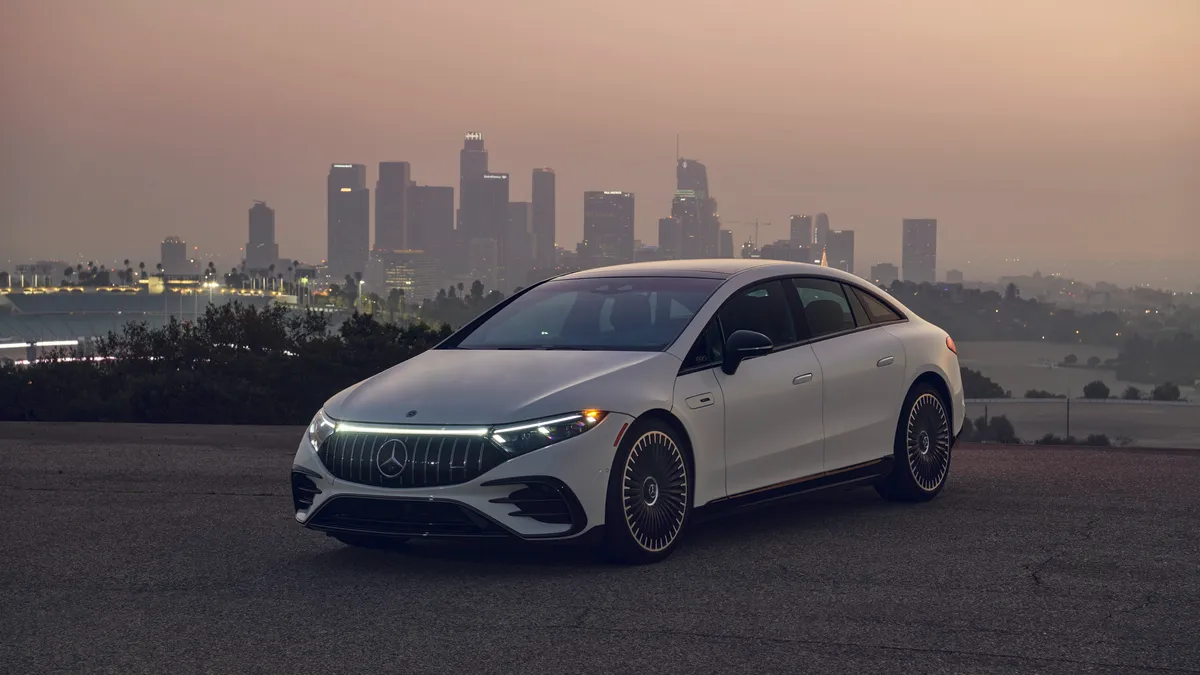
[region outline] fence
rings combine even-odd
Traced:
[[[1115,444],[1122,443],[1140,447],[1200,449],[1200,403],[1190,402],[1130,401],[1114,399],[967,399],[966,413],[973,421],[984,415],[990,417],[1003,415],[1012,423],[1018,436],[1025,442],[1035,441],[1047,435],[1085,437],[1092,434],[1104,434]]]

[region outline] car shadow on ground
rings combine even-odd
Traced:
[[[330,549],[312,556],[310,560],[332,572],[396,571],[400,565],[405,571],[426,574],[460,575],[466,573],[497,575],[545,574],[556,569],[566,571],[620,569],[618,565],[608,563],[595,545],[534,543],[506,539],[474,541],[413,540],[385,550],[367,549],[344,545],[329,537]],[[907,508],[883,500],[871,489],[824,491],[798,497],[785,503],[766,505],[751,510],[693,524],[679,550],[659,565],[668,565],[675,560],[734,550],[748,557],[765,542],[786,538],[825,537],[857,518]]]

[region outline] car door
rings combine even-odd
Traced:
[[[715,375],[716,369],[722,362],[723,338],[718,319],[713,317],[698,337],[685,358],[675,382],[672,411],[684,424],[689,431],[694,461],[695,485],[693,489],[694,505],[699,506],[726,496],[725,410],[722,392]]]
[[[835,280],[816,277],[792,278],[803,309],[803,315],[812,339],[811,346],[824,376],[823,396],[824,470],[832,471],[872,461],[891,454],[900,410],[905,366],[905,353],[901,342],[877,325],[872,324],[856,298],[849,297],[845,285]]]
[[[751,284],[740,290],[726,301],[717,314],[725,341],[736,330],[749,330],[765,334],[775,344],[772,352],[743,361],[732,376],[719,369],[713,371],[722,393],[725,407],[725,448],[727,493],[731,496],[761,489],[819,473],[823,470],[822,391],[822,370],[811,347],[802,341],[806,336],[797,332],[799,327],[787,289],[780,280]]]

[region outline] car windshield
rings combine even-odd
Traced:
[[[721,282],[715,279],[668,277],[623,277],[556,280],[533,288],[497,312],[458,344],[458,349],[551,349],[645,351],[662,351],[674,341]]]

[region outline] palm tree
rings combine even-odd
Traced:
[[[64,281],[65,282],[69,283],[75,271],[72,267],[69,266],[63,271]]]
[[[139,274],[140,278],[145,279],[146,277],[145,269],[146,265],[144,261],[139,263]]]

